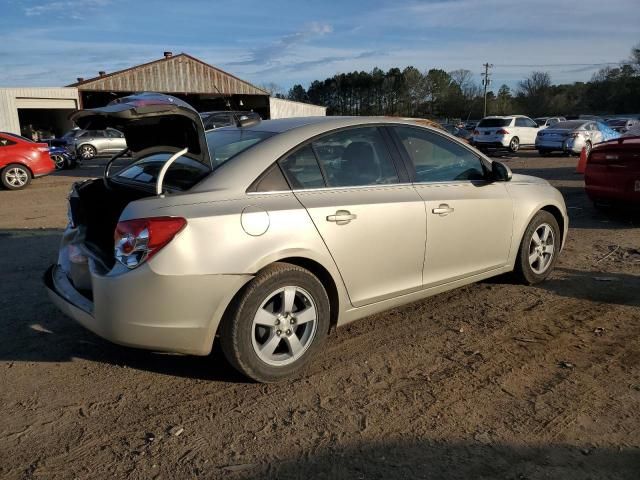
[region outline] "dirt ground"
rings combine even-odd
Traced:
[[[511,284],[508,278],[500,278],[460,289],[362,320],[337,331],[303,377],[275,385],[250,384],[233,371],[217,350],[208,358],[163,355],[115,346],[95,336],[58,312],[47,299],[40,277],[55,259],[60,233],[66,222],[66,195],[77,176],[100,175],[98,165],[38,179],[24,192],[0,191],[0,361],[0,479],[127,478],[309,478],[382,479],[390,478],[569,479],[640,479],[640,219],[632,214],[595,210],[584,195],[582,177],[574,173],[576,158],[541,158],[533,153],[503,159],[514,171],[546,177],[564,193],[571,219],[568,242],[551,280],[535,288]]]

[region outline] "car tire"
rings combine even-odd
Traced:
[[[89,144],[84,144],[77,148],[78,156],[81,160],[90,160],[96,157],[97,151],[95,147]]]
[[[321,282],[309,271],[298,266],[285,263],[275,263],[261,271],[240,291],[227,310],[221,324],[219,336],[223,353],[232,366],[251,379],[265,383],[275,382],[298,374],[322,345],[328,333],[330,324],[330,306],[328,296]]]
[[[585,142],[585,146],[584,147],[587,158],[588,157],[592,148],[592,145],[590,141],[586,141],[588,142]],[[581,156],[581,153],[580,154]]]
[[[19,190],[28,186],[31,181],[32,176],[30,170],[22,164],[9,164],[2,170],[0,174],[2,185],[9,190]]]
[[[56,154],[52,154],[51,158],[55,165],[56,170],[61,170],[65,169],[69,167],[67,160],[63,155]]]
[[[510,141],[509,143],[508,150],[513,153],[517,152],[519,148],[520,144],[519,143],[519,138],[514,136]]]
[[[526,229],[522,238],[514,270],[517,280],[525,284],[532,285],[544,281],[552,271],[557,260],[562,241],[560,229],[554,216],[546,211],[539,211],[533,218]]]

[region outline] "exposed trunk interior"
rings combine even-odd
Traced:
[[[71,212],[74,224],[85,228],[85,244],[109,269],[115,264],[114,253],[114,232],[121,213],[130,202],[152,195],[151,193],[135,189],[128,188],[112,183],[107,187],[102,179],[96,179],[79,184],[74,187],[76,194],[71,196],[70,201]]]

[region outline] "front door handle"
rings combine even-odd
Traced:
[[[330,222],[334,222],[339,225],[347,224],[351,221],[356,219],[357,215],[353,214],[347,210],[339,210],[333,215],[326,216],[326,220]]]
[[[453,212],[454,212],[454,208],[451,207],[447,204],[440,204],[439,207],[435,208],[432,209],[432,213],[435,214],[442,216],[445,216]]]

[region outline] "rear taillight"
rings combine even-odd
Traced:
[[[477,130],[474,130],[473,135],[478,135],[481,133]]]
[[[509,132],[507,130],[503,129],[498,129],[496,133],[498,135],[509,135]]]
[[[185,218],[175,217],[150,217],[152,218],[137,219],[122,221],[117,224],[114,236],[114,252],[116,260],[131,269],[135,268],[151,258],[165,246],[183,229],[187,222]]]

